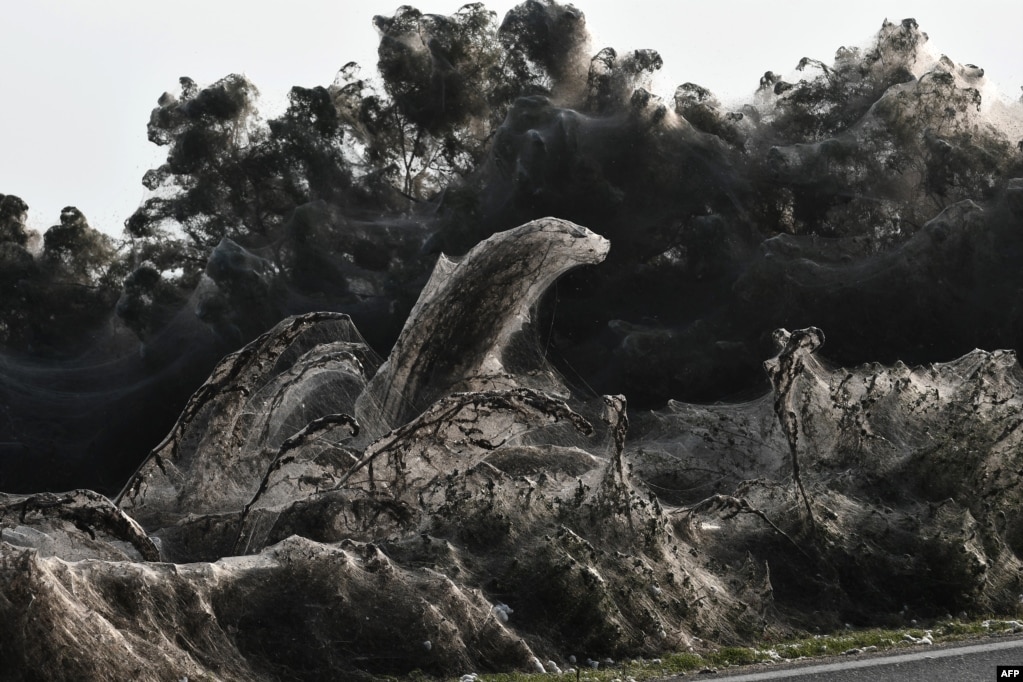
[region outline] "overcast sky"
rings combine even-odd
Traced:
[[[392,14],[401,0],[292,0],[272,3],[249,0],[181,0],[157,3],[146,0],[28,0],[8,3],[4,11],[0,51],[0,193],[18,195],[30,205],[29,224],[40,231],[57,222],[63,205],[76,205],[96,228],[119,236],[124,221],[146,195],[140,181],[146,169],[161,164],[166,151],[146,141],[146,122],[163,91],[177,92],[178,77],[186,75],[205,85],[233,72],[244,73],[270,102],[280,102],[291,85],[328,85],[343,64],[357,60],[368,71],[374,68],[377,36],[370,19],[376,14]],[[664,57],[666,96],[681,82],[695,81],[727,99],[750,95],[766,69],[787,74],[806,55],[830,63],[838,46],[867,43],[886,18],[895,21],[914,16],[937,49],[957,62],[979,64],[1009,98],[1018,99],[1023,78],[1023,4],[1020,0],[892,1],[867,0],[845,4],[799,1],[582,0],[574,4],[586,14],[596,49],[610,45],[620,50],[641,47],[656,48]],[[431,0],[413,4],[424,12],[450,14],[464,2]],[[485,3],[501,16],[517,2],[501,0]]]

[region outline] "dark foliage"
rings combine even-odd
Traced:
[[[43,235],[41,252],[31,251],[30,237],[23,220],[27,207],[18,197],[7,196],[0,199],[0,208],[6,215],[0,218],[7,239],[0,240],[0,341],[10,349],[49,357],[81,352],[81,346],[95,337],[117,298],[124,267],[110,238],[90,227],[84,215],[75,207],[64,207],[58,225],[51,226]]]

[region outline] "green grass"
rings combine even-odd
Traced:
[[[720,670],[724,668],[815,657],[839,655],[859,649],[882,650],[918,646],[904,639],[905,634],[919,639],[929,632],[933,643],[958,641],[983,636],[1023,632],[1023,624],[1013,620],[986,619],[974,621],[937,621],[921,627],[898,629],[879,629],[851,630],[825,635],[808,636],[779,642],[764,642],[756,647],[720,647],[699,653],[689,652],[670,654],[658,659],[625,661],[606,669],[581,668],[578,675],[580,681],[597,682],[639,682],[681,673],[690,673],[708,669]],[[559,676],[523,673],[479,674],[478,682],[542,682],[554,679],[575,680],[578,676],[572,672]],[[457,676],[449,681],[458,681]]]

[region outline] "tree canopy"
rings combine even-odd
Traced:
[[[425,282],[438,250],[457,256],[493,233],[549,214],[585,224],[614,243],[608,262],[596,273],[576,273],[562,282],[561,296],[573,304],[554,317],[552,336],[567,349],[585,341],[592,371],[631,356],[615,345],[654,324],[703,338],[705,325],[722,315],[720,292],[731,292],[766,240],[778,235],[851,240],[863,253],[882,254],[905,245],[942,211],[966,201],[995,205],[1012,179],[1023,175],[1019,142],[989,122],[984,112],[983,69],[926,54],[927,37],[913,19],[883,23],[871,45],[838,49],[832,62],[809,57],[798,61],[794,83],[768,70],[751,100],[730,110],[702,85],[684,82],[667,103],[652,92],[663,59],[652,48],[626,51],[592,46],[583,12],[553,0],[528,0],[500,18],[481,3],[468,4],[448,17],[405,6],[372,20],[380,36],[375,73],[347,63],[330,84],[293,87],[282,115],[263,119],[257,86],[236,73],[206,85],[183,76],[178,91],[161,95],[148,123],[149,140],[166,149],[166,161],[141,179],[149,193],[116,243],[95,230],[70,206],[45,236],[33,235],[25,227],[26,204],[15,196],[0,196],[0,252],[4,310],[2,340],[11,349],[74,348],[105,320],[148,344],[185,315],[206,324],[226,351],[288,314],[318,308],[350,312],[383,352]],[[680,370],[653,393],[657,399],[684,394],[700,382]]]

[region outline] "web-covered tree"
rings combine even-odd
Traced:
[[[918,79],[914,86],[898,90],[879,101],[875,109],[877,118],[883,121],[891,139],[889,145],[897,149],[904,175],[914,179],[915,185],[910,208],[915,208],[921,220],[942,210],[950,204],[967,199],[991,199],[1003,187],[1004,179],[1020,173],[1021,159],[1004,133],[985,121],[981,113],[983,101],[978,82],[981,77],[959,68],[945,56],[936,65]]]
[[[400,7],[392,17],[375,16],[374,22],[381,34],[377,67],[383,83],[362,80],[353,64],[346,66],[333,87],[335,103],[359,149],[359,157],[365,173],[397,189],[408,202],[421,202],[448,191],[456,191],[485,159],[493,135],[518,97],[536,95],[555,97],[572,106],[582,106],[586,93],[588,36],[583,15],[573,7],[550,0],[532,0],[513,8],[499,25],[496,14],[481,3],[467,4],[450,16],[425,14],[410,6]]]
[[[28,206],[19,196],[0,194],[0,344],[16,346],[23,342],[27,326],[34,312],[27,297],[26,282],[38,277],[38,267],[28,247],[29,235],[26,225]]]
[[[158,329],[201,283],[211,253],[224,238],[272,264],[273,274],[325,305],[357,304],[344,280],[351,265],[377,272],[393,267],[395,250],[407,250],[406,238],[369,249],[365,238],[353,236],[350,221],[361,214],[431,214],[442,196],[467,188],[467,197],[481,190],[467,181],[486,158],[492,137],[519,95],[561,88],[584,94],[586,73],[575,61],[587,39],[582,14],[551,1],[527,3],[499,26],[495,14],[479,4],[467,5],[452,16],[426,15],[408,6],[374,20],[381,34],[378,69],[381,81],[361,80],[357,65],[348,64],[330,87],[292,88],[286,113],[265,123],[255,114],[256,90],[246,79],[235,74],[204,88],[185,78],[179,96],[164,94],[150,119],[149,139],[168,148],[167,163],[147,173],[144,183],[154,193],[126,223],[135,271],[128,279],[118,309],[123,320],[143,337]],[[420,267],[404,263],[390,275],[400,281],[421,279]]]
[[[914,19],[906,19],[898,24],[885,21],[869,49],[841,47],[837,52],[833,64],[829,66],[818,60],[804,56],[795,68],[809,75],[795,83],[789,83],[774,76],[765,76],[761,83],[761,94],[774,101],[774,111],[767,117],[773,141],[802,142],[819,141],[843,132],[861,120],[875,102],[891,87],[914,80],[913,69],[921,59],[920,50],[928,38]]]
[[[59,224],[52,226],[43,235],[42,263],[49,273],[52,281],[70,287],[77,287],[98,290],[114,290],[120,285],[119,277],[124,275],[120,264],[116,260],[116,248],[110,237],[92,228],[83,214],[76,207],[70,206],[62,210]]]
[[[264,207],[264,221],[271,221],[276,229],[282,217],[297,205],[313,200],[321,200],[343,205],[348,202],[353,180],[350,168],[342,153],[345,134],[341,119],[328,89],[321,86],[310,88],[294,86],[288,94],[289,106],[282,116],[268,121],[269,136],[264,144],[257,148],[254,162],[260,172],[257,176],[265,180],[258,188],[265,193],[259,197]]]
[[[247,169],[246,159],[265,132],[259,128],[255,105],[256,89],[244,76],[231,75],[206,88],[201,88],[189,78],[182,78],[180,97],[165,92],[152,113],[148,127],[150,141],[168,148],[167,163],[146,173],[142,183],[155,193],[126,222],[126,233],[133,241],[136,260],[162,272],[178,270],[176,277],[184,287],[194,287],[210,250],[225,236],[241,237],[245,233],[266,233],[266,228]]]
[[[870,49],[840,48],[832,66],[805,57],[796,68],[815,70],[813,75],[796,83],[787,83],[770,72],[763,78],[759,94],[762,123],[747,137],[751,178],[760,197],[761,224],[792,233],[867,237],[876,249],[905,240],[945,207],[962,199],[992,198],[1017,161],[1004,134],[981,121],[980,69],[958,67],[944,56],[936,62],[921,51],[927,37],[912,18],[897,24],[885,21]]]
[[[583,110],[592,114],[605,116],[626,111],[633,105],[633,96],[637,91],[650,89],[652,74],[663,66],[663,61],[656,51],[648,49],[635,50],[621,55],[613,48],[608,47],[601,50],[591,59],[587,79],[587,95]]]
[[[22,247],[27,247],[29,243],[30,233],[26,225],[28,206],[19,196],[0,194],[0,243],[12,243]]]
[[[36,334],[41,341],[55,347],[61,347],[86,333],[94,330],[108,320],[127,271],[126,264],[112,239],[89,225],[84,215],[76,207],[70,206],[62,210],[59,224],[50,227],[43,235],[43,247],[40,262],[43,278],[37,293],[46,300],[44,306],[53,314],[49,320],[44,319]]]
[[[602,393],[627,392],[635,405],[656,407],[666,399],[715,400],[755,386],[773,328],[827,327],[830,350],[850,364],[908,353],[917,361],[944,359],[966,347],[1017,346],[1014,271],[998,259],[1015,254],[1023,158],[1015,144],[984,125],[982,69],[929,60],[916,22],[884,23],[873,47],[840,50],[833,64],[803,59],[804,80],[790,84],[769,73],[760,92],[739,111],[726,111],[707,90],[689,82],[676,89],[672,109],[651,93],[660,58],[655,51],[590,50],[583,13],[553,0],[527,0],[499,20],[479,4],[442,18],[406,7],[378,20],[380,79],[362,78],[350,64],[332,85],[292,89],[287,112],[268,122],[256,115],[256,87],[238,75],[204,87],[183,78],[179,94],[163,96],[150,121],[150,137],[168,151],[166,162],[145,177],[151,196],[127,223],[129,269],[105,271],[95,264],[104,251],[71,211],[44,243],[25,229],[23,204],[0,197],[0,336],[19,350],[50,352],[45,336],[84,349],[99,318],[67,317],[76,295],[109,305],[105,281],[124,281],[115,307],[121,320],[145,341],[146,372],[175,374],[177,387],[151,396],[151,412],[172,421],[182,399],[211,366],[202,364],[256,336],[285,315],[318,309],[347,312],[378,351],[387,352],[428,277],[438,251],[457,256],[494,232],[549,214],[572,220],[608,237],[614,245],[605,264],[561,279],[538,318],[550,356],[571,359],[561,369]],[[933,286],[942,276],[911,281],[919,266],[927,273],[954,271],[959,283],[985,280],[997,305],[952,320],[947,302],[959,292]],[[884,334],[875,334],[878,310],[916,311],[887,321]],[[929,239],[968,220],[957,241]],[[969,272],[971,243],[990,252]],[[1002,222],[997,230],[972,229],[982,221]]]
[[[125,268],[114,243],[108,236],[90,227],[84,215],[76,207],[64,207],[59,222],[43,234],[41,252],[36,256],[28,248],[32,235],[24,223],[28,207],[19,197],[9,195],[0,198],[0,339],[4,345],[44,355],[67,351],[89,337],[108,316],[118,295]]]
[[[506,15],[501,25],[498,36],[507,57],[511,91],[500,96],[506,101],[512,101],[514,97],[534,95],[556,96],[569,106],[581,104],[580,100],[586,96],[586,77],[590,55],[590,38],[583,13],[570,4],[561,4],[553,0],[528,0],[511,9]]]
[[[747,136],[744,130],[749,125],[742,123],[750,111],[756,111],[748,106],[746,112],[727,112],[722,109],[722,105],[710,90],[694,83],[686,82],[676,88],[674,95],[674,112],[683,118],[696,129],[713,135],[742,150]]]
[[[553,86],[555,79],[547,75],[546,68],[565,69],[539,50],[543,45],[527,33],[536,30],[537,16],[562,9],[556,3],[529,3],[530,11],[521,12],[498,27],[496,14],[479,3],[465,5],[452,16],[425,14],[410,6],[403,6],[391,17],[376,16],[374,22],[381,35],[377,66],[383,87],[359,79],[355,68],[348,66],[335,86],[335,102],[363,150],[363,165],[382,176],[410,201],[425,201],[469,174],[482,162],[494,131],[503,120],[511,103],[520,95],[544,89],[540,82]],[[530,57],[543,61],[545,66],[538,66]]]
[[[123,319],[142,336],[159,327],[198,285],[212,250],[226,238],[269,259],[278,272],[297,267],[290,250],[285,220],[296,207],[318,200],[346,206],[354,190],[351,172],[343,150],[344,130],[328,89],[295,87],[289,94],[289,106],[282,115],[265,123],[256,113],[257,90],[245,77],[233,74],[203,89],[188,78],[182,78],[180,97],[164,93],[150,119],[149,136],[154,143],[168,147],[167,163],[147,173],[143,183],[154,193],[126,223],[135,270],[126,283],[125,294],[118,308]]]
[[[256,111],[257,90],[244,76],[231,75],[203,89],[188,78],[181,78],[181,98],[164,93],[149,122],[149,140],[168,148],[167,163],[145,174],[144,185],[157,193],[125,223],[129,235],[137,239],[149,238],[172,224],[184,234],[189,245],[204,253],[226,236],[239,242],[269,244],[275,240],[286,213],[299,204],[318,199],[338,201],[351,184],[351,176],[342,154],[343,128],[325,88],[294,87],[289,94],[289,106],[281,116],[264,124]]]

